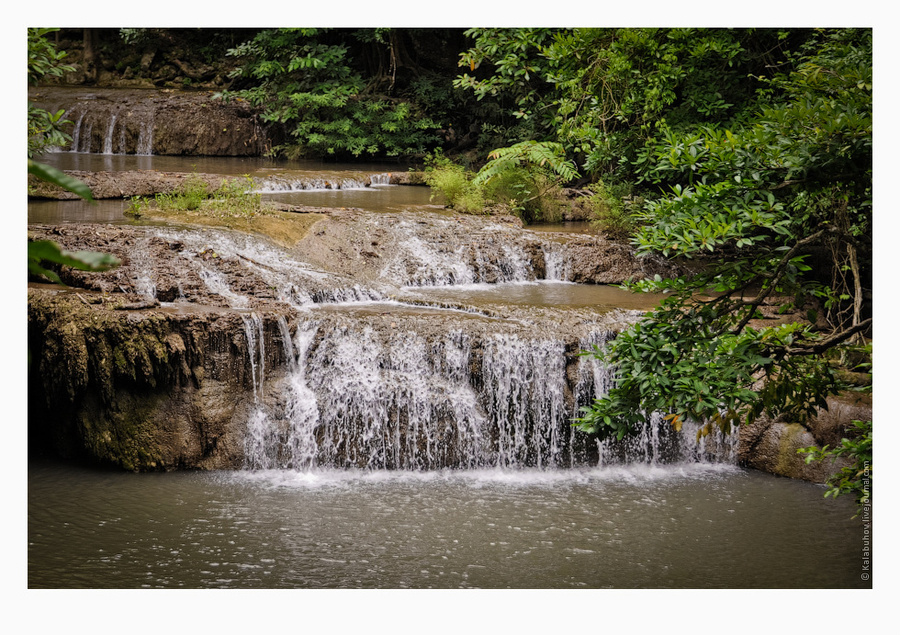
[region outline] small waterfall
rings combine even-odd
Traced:
[[[79,152],[91,152],[92,136],[92,121],[89,117],[85,122],[80,135],[79,134],[80,143],[77,147],[73,145],[74,151]],[[80,122],[85,120],[79,119]]]
[[[149,238],[136,242],[130,255],[131,265],[136,271],[133,278],[133,285],[135,292],[144,298],[152,299],[157,297],[157,286],[153,279],[153,271],[150,260],[149,249]]]
[[[563,464],[564,451],[569,445],[567,422],[569,417],[564,401],[565,379],[564,343],[551,341],[526,341],[514,336],[495,335],[486,342],[483,362],[486,408],[493,426],[497,431],[497,445],[498,463],[503,467],[526,465],[541,467],[557,467]]]
[[[153,153],[153,145],[154,119],[153,114],[149,113],[147,117],[141,119],[139,126],[139,132],[136,144],[135,154],[141,156],[151,156]]]
[[[545,279],[555,281],[568,281],[571,277],[564,249],[556,243],[542,244],[542,248],[545,265]]]
[[[242,316],[247,345],[252,377],[254,400],[258,402],[264,385],[265,363],[264,332],[262,319],[254,312],[249,316]]]
[[[113,139],[118,113],[112,113],[110,117],[103,143],[103,147],[102,154],[113,154]]]
[[[381,173],[379,174],[372,174],[369,181],[371,186],[383,186],[391,184],[391,173]]]
[[[362,190],[371,186],[390,185],[390,173],[376,174],[348,173],[344,174],[335,172],[324,176],[317,173],[294,175],[274,175],[257,179],[255,183],[255,191],[262,193],[280,193],[331,190]]]
[[[95,152],[106,155],[132,154],[146,156],[152,155],[154,119],[152,111],[132,110],[94,110],[80,105],[67,114],[70,118],[74,117],[70,152],[87,153]],[[95,128],[103,131],[95,140],[93,132]]]
[[[84,119],[85,113],[80,111],[74,124],[72,136],[71,149],[74,152],[80,152],[80,143],[82,123]]]

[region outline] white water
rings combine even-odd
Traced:
[[[104,139],[102,154],[113,154],[113,138],[117,117],[117,113],[113,113],[110,118]]]
[[[250,422],[245,464],[252,469],[316,469],[410,470],[512,468],[562,468],[585,464],[591,452],[583,435],[572,429],[571,419],[595,397],[603,394],[613,382],[609,371],[590,355],[578,359],[574,401],[567,402],[566,357],[562,341],[496,333],[485,335],[474,352],[472,335],[452,330],[435,340],[407,329],[385,335],[368,326],[354,321],[302,319],[291,338],[286,324],[280,324],[285,357],[289,360],[286,376],[280,384],[267,387],[279,393],[278,399],[258,403]],[[602,465],[630,463],[733,462],[734,438],[717,440],[723,445],[706,452],[692,440],[697,430],[688,426],[678,435],[657,417],[650,417],[637,438],[618,443],[602,443],[594,451]],[[262,368],[257,369],[259,345],[249,318],[245,318],[255,388],[262,394]],[[598,331],[582,342],[586,346],[603,344],[611,334]]]
[[[140,120],[139,135],[135,154],[142,156],[151,156],[153,153],[153,135],[155,122],[152,113],[147,118]]]
[[[341,173],[337,172],[324,176],[317,172],[315,173],[288,173],[258,177],[254,178],[254,192],[267,194],[330,190],[363,190],[375,186],[390,186],[390,173],[374,173],[370,174],[356,173]]]

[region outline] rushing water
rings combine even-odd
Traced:
[[[851,501],[824,499],[822,487],[725,465],[637,466],[578,470],[522,471],[487,470],[415,472],[291,471],[137,474],[107,472],[55,464],[33,463],[29,468],[29,587],[162,588],[790,588],[867,587],[861,576],[862,534]]]

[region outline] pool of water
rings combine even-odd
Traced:
[[[662,294],[636,293],[615,286],[605,285],[579,284],[557,281],[537,281],[437,286],[429,287],[407,287],[396,297],[400,299],[463,305],[487,308],[503,306],[536,307],[552,307],[561,309],[592,308],[598,311],[621,309],[651,310],[666,296]]]
[[[868,588],[872,581],[862,579],[863,530],[851,500],[824,499],[822,487],[720,464],[612,467],[550,471],[504,470],[412,472],[311,471],[120,473],[33,460],[28,469],[28,584],[30,588],[420,588]]]

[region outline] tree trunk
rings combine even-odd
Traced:
[[[96,83],[98,78],[97,58],[98,38],[97,29],[85,28],[83,31],[83,60],[84,79],[85,83],[92,84]]]

